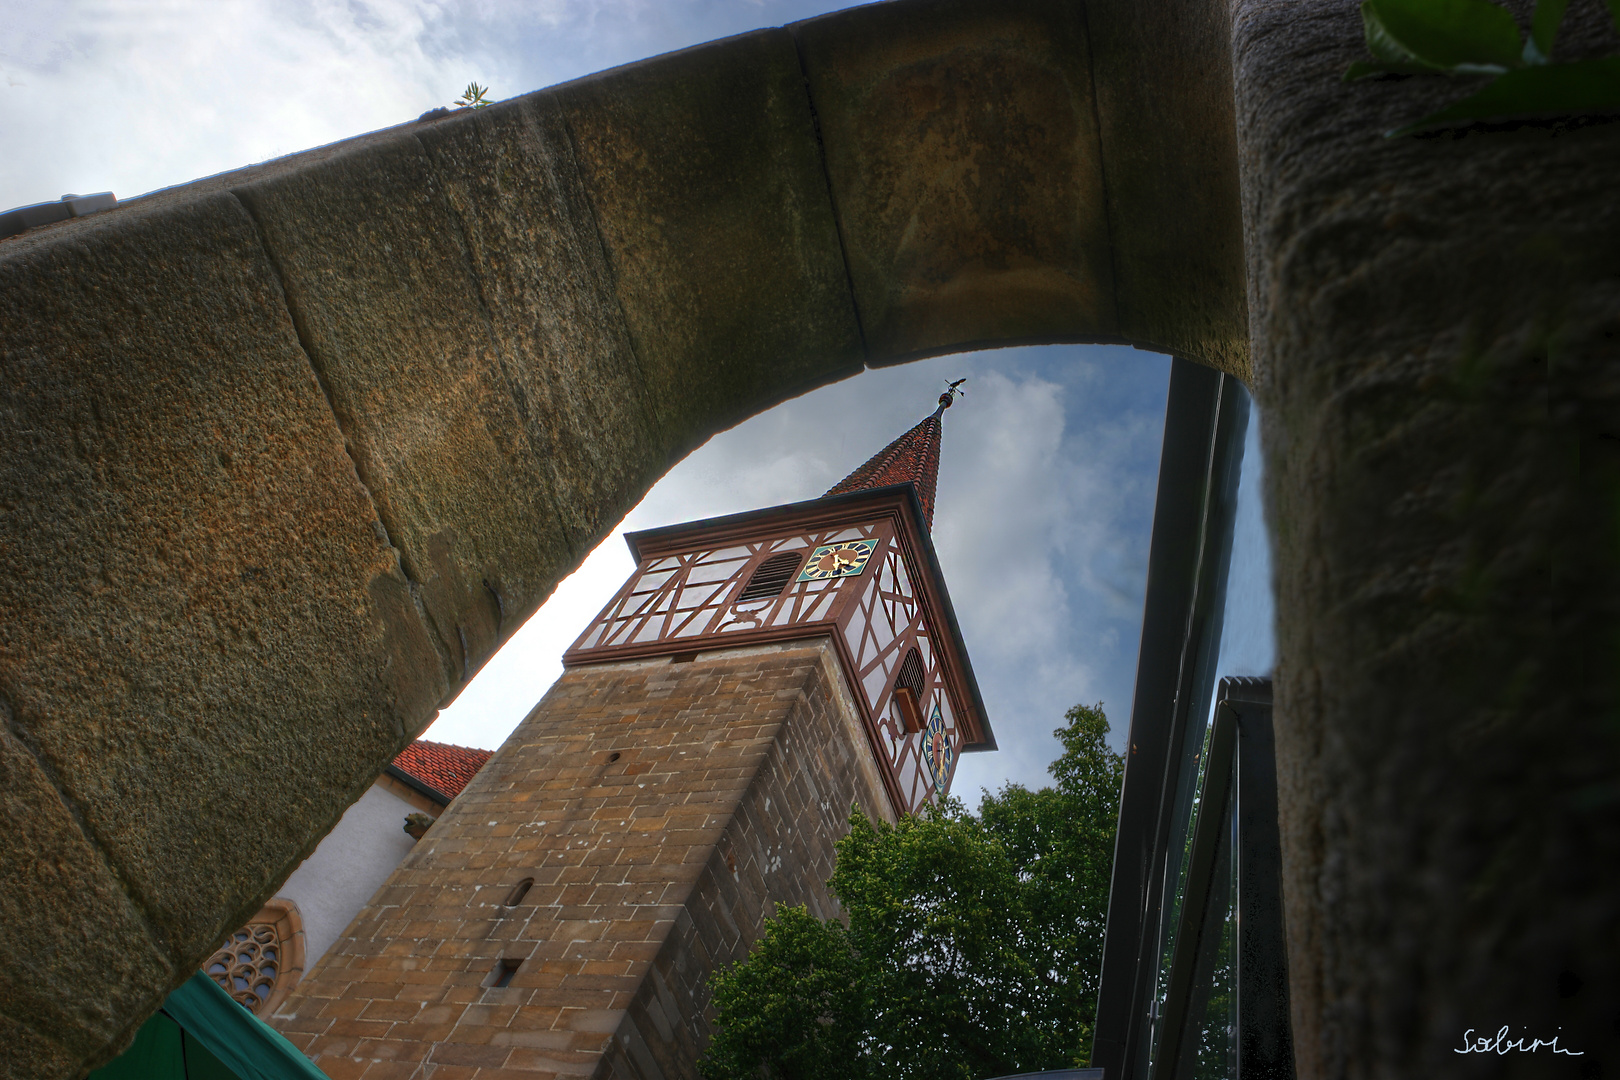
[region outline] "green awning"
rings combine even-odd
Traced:
[[[161,1008],[142,1026],[130,1048],[114,1061],[91,1074],[90,1080],[328,1080],[293,1044],[230,997],[210,978],[200,971],[170,995]]]

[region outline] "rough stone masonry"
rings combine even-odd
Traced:
[[[656,1080],[692,1076],[706,1036],[707,973],[743,956],[775,903],[805,904],[821,918],[837,912],[825,885],[852,806],[892,821],[892,811],[833,648],[824,638],[818,643],[715,650],[683,663],[664,658],[569,668],[270,1021],[335,1080],[392,1080],[431,1074],[437,1080],[533,1080],[590,1075]],[[503,964],[516,967],[498,987]]]

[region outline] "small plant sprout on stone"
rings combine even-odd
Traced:
[[[460,98],[453,103],[458,108],[480,108],[487,107],[491,102],[487,100],[488,87],[481,86],[475,82],[470,82]]]

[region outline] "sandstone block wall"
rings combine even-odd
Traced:
[[[389,1080],[430,1074],[437,1080],[543,1080],[556,1076],[616,1076],[649,1080],[689,1076],[706,1037],[706,974],[744,955],[775,903],[805,904],[822,917],[836,913],[824,886],[852,804],[892,819],[871,753],[829,644],[807,644],[705,653],[685,664],[663,659],[569,669],[271,1020],[335,1080]],[[504,989],[488,985],[501,960],[522,962]],[[504,906],[518,882],[534,880],[520,904]]]
[[[1345,66],[1366,54],[1357,4],[1240,0],[1233,7],[1254,337],[1276,552],[1278,643],[1276,730],[1295,1043],[1301,1077],[1612,1077],[1620,1067],[1620,721],[1620,519],[1620,198],[1620,122],[1520,123],[1392,141],[1382,133],[1462,98],[1468,86],[1440,77],[1342,82]],[[1560,59],[1620,53],[1620,40],[1600,4],[1571,3],[1554,54]],[[1512,1039],[1553,1039],[1581,1057],[1525,1053],[1458,1054],[1466,1030],[1492,1035],[1506,1023]]]

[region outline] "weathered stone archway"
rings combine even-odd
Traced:
[[[0,1055],[10,1076],[70,1075],[106,1053],[282,878],[360,790],[669,463],[705,436],[791,395],[873,365],[979,345],[1058,340],[1118,340],[1177,352],[1248,378],[1270,410],[1281,651],[1279,716],[1298,1044],[1306,1076],[1467,1070],[1448,1050],[1472,1008],[1607,1039],[1617,947],[1606,927],[1616,874],[1609,646],[1615,623],[1612,499],[1620,214],[1603,184],[1620,160],[1616,126],[1391,143],[1377,134],[1450,91],[1422,80],[1344,87],[1337,75],[1362,47],[1353,3],[902,0],[718,42],[462,115],[423,121],[169,191],[0,243],[0,424],[8,447],[0,473],[0,782],[12,826],[0,841]],[[1596,12],[1576,12],[1560,48],[1613,47]]]

